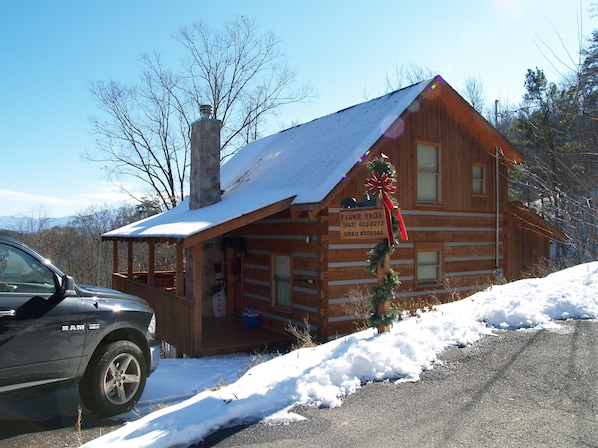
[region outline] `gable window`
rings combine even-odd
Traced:
[[[272,274],[273,272],[272,285],[272,294],[273,306],[290,307],[292,302],[291,265],[291,257],[287,255],[273,255],[273,265]]]
[[[485,166],[481,164],[472,164],[472,193],[475,195],[486,195],[485,186]]]
[[[440,161],[439,146],[419,143],[417,145],[417,201],[420,203],[440,203]]]
[[[436,249],[432,248],[423,248],[417,250],[417,284],[433,284],[440,283],[441,279],[441,252],[439,248]]]

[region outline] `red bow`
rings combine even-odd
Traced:
[[[401,238],[406,241],[408,237],[404,222],[399,209],[393,202],[389,195],[396,193],[396,187],[392,185],[393,181],[391,177],[384,173],[381,174],[375,171],[373,171],[365,182],[365,188],[367,192],[374,196],[380,193],[384,206],[386,222],[388,233],[389,245],[394,247],[395,240],[392,228],[392,216],[396,216],[399,223]]]

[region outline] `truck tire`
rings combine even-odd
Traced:
[[[143,393],[147,377],[147,368],[146,361],[140,348],[130,341],[123,340],[114,342],[99,348],[93,356],[79,385],[79,394],[84,405],[93,412],[102,415],[109,416],[123,413],[134,407]]]

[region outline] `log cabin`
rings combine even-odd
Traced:
[[[102,239],[114,242],[113,288],[144,297],[156,311],[158,334],[181,354],[199,356],[246,350],[288,342],[287,325],[306,328],[323,341],[353,332],[360,316],[359,310],[376,278],[365,272],[367,252],[380,241],[380,237],[347,238],[341,231],[340,213],[345,206],[380,206],[364,195],[367,162],[383,155],[396,167],[396,195],[408,233],[408,241],[400,241],[391,258],[391,267],[399,273],[400,285],[395,292],[395,303],[433,295],[443,301],[453,294],[467,296],[497,281],[520,279],[535,263],[549,261],[550,240],[563,237],[546,222],[521,204],[508,202],[509,172],[514,165],[524,163],[524,157],[440,76],[436,77],[249,143],[220,167],[220,121],[211,116],[211,107],[202,107],[201,118],[192,124],[190,196],[173,209],[104,234]],[[173,247],[176,261],[173,270],[161,271],[155,268],[156,247]],[[140,250],[148,261],[147,269],[139,272],[133,260]],[[126,256],[127,266],[119,266],[119,258]]]

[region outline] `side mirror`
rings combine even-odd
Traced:
[[[75,286],[75,282],[72,276],[66,275],[65,274],[62,278],[62,284],[59,291],[60,295],[64,297],[69,296],[76,295]]]

